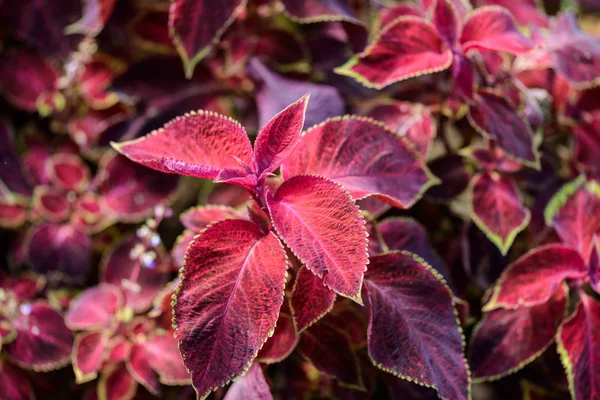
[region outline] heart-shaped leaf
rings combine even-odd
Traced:
[[[298,342],[299,338],[296,334],[296,332],[292,318],[289,314],[282,312],[279,317],[274,333],[267,341],[257,356],[257,361],[267,364],[277,363],[283,360],[289,356],[295,348]]]
[[[333,307],[337,294],[324,285],[323,280],[303,266],[298,271],[290,299],[290,307],[296,332],[300,333],[326,315]]]
[[[124,304],[123,296],[120,290],[115,286],[111,284],[102,283],[86,290],[73,299],[65,316],[65,322],[70,329],[75,330],[86,330],[101,329],[107,326],[110,320]]]

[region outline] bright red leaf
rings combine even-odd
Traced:
[[[316,322],[329,312],[333,307],[337,295],[325,285],[323,280],[317,276],[305,267],[301,267],[296,276],[290,299],[290,307],[292,314],[295,330],[299,333]]]

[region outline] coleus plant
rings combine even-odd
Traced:
[[[136,162],[158,170],[239,185],[247,189],[252,197],[245,219],[239,211],[222,207],[193,209],[182,217],[187,227],[197,231],[206,226],[191,242],[186,252],[180,283],[174,296],[174,324],[184,362],[191,373],[193,384],[201,398],[233,379],[246,373],[262,347],[275,330],[284,296],[289,260],[295,260],[302,265],[297,274],[290,305],[296,332],[300,333],[330,311],[337,294],[363,305],[363,284],[370,307],[369,350],[373,363],[384,370],[436,389],[442,398],[468,398],[470,377],[462,355],[462,340],[455,314],[452,295],[439,274],[419,258],[409,253],[394,253],[369,260],[365,222],[354,200],[372,196],[399,208],[410,207],[435,181],[419,157],[404,140],[381,124],[367,118],[350,116],[328,120],[302,133],[308,94],[275,116],[260,130],[253,147],[242,127],[231,119],[209,112],[199,111],[174,120],[161,129],[134,141],[112,144],[117,150]],[[406,323],[416,331],[435,328],[435,333],[413,338],[415,345],[402,346]],[[422,308],[416,304],[427,299],[440,303]],[[412,282],[423,291],[403,293]],[[255,379],[261,374],[255,365],[247,379]],[[419,318],[432,321],[429,327],[420,326]],[[273,174],[281,167],[281,177]],[[433,356],[441,347],[446,350]]]

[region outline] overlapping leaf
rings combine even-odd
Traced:
[[[317,276],[305,267],[301,267],[298,271],[290,299],[290,304],[295,330],[301,332],[320,319],[332,309],[337,295],[325,285],[322,279]]]
[[[246,374],[231,385],[223,400],[273,400],[270,389],[260,365],[258,363],[254,363],[249,369]]]

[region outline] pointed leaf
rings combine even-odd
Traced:
[[[225,395],[224,400],[272,400],[273,398],[268,384],[260,366],[258,363],[253,363],[245,375],[241,377],[235,382],[231,386]]]
[[[301,23],[339,21],[343,21],[358,22],[347,0],[281,0],[285,7],[286,12]]]
[[[367,247],[368,241],[364,220],[349,194],[335,182],[319,176],[298,175],[285,181],[274,195],[268,194],[267,203],[273,225],[281,238],[310,271],[321,277],[326,285],[337,293],[360,303],[360,291],[368,259]]]
[[[304,122],[305,115],[310,95],[306,94],[298,100],[273,117],[261,130],[254,145],[254,163],[256,171],[259,176],[273,172],[277,169],[292,152],[298,143]]]
[[[193,384],[202,399],[213,390],[245,372],[274,329],[282,302],[286,275],[286,255],[278,239],[271,233],[264,235],[255,224],[242,220],[223,220],[210,226],[192,242],[188,250],[174,309],[175,315],[176,331],[185,365],[191,371]]]
[[[56,222],[60,222],[64,221],[71,216],[72,209],[72,205],[66,197],[64,193],[50,186],[42,185],[38,185],[34,189],[31,208],[30,219],[35,220],[40,218],[47,221]]]
[[[370,46],[366,48],[364,52],[352,58],[344,65],[336,69],[337,73],[351,77],[368,87],[379,89],[399,81],[426,74],[442,71],[450,67],[452,60],[452,51],[446,42],[437,32],[436,28],[424,19],[410,16],[398,18],[381,31]]]
[[[86,189],[89,185],[90,173],[89,169],[78,155],[74,154],[68,154],[64,153],[51,156],[47,163],[48,174],[50,180],[53,185],[67,192],[70,191],[80,192]]]
[[[600,302],[580,291],[581,301],[573,315],[561,326],[557,338],[558,351],[567,374],[572,400],[600,400],[600,340],[596,332],[597,327],[600,326]]]
[[[303,174],[317,174],[338,182],[356,199],[373,196],[398,208],[409,208],[434,182],[423,162],[413,151],[405,140],[377,122],[366,118],[348,116],[341,118],[335,118],[306,131],[303,135],[295,151],[285,162],[282,169],[285,178]]]
[[[473,221],[499,249],[505,255],[512,245],[516,237],[528,224],[531,216],[529,211],[523,204],[516,186],[512,179],[506,176],[494,172],[480,174],[474,177],[472,183],[472,193],[471,204]]]
[[[468,399],[470,395],[470,381],[468,368],[464,356],[464,341],[453,305],[452,294],[439,274],[417,257],[407,252],[394,252],[389,254],[372,257],[370,266],[365,282],[370,312],[368,331],[368,350],[373,363],[380,368],[404,379],[435,388],[442,399]]]
[[[90,381],[96,378],[98,373],[101,369],[107,355],[106,350],[109,337],[104,331],[99,332],[86,332],[78,334],[75,338],[72,355],[72,361],[77,383],[80,384]]]
[[[450,47],[454,46],[458,38],[460,26],[459,21],[459,17],[451,1],[452,0],[437,0],[433,8],[432,20],[438,32],[447,42]]]
[[[5,360],[0,360],[0,386],[2,389],[3,398],[7,400],[35,400],[35,395],[28,378],[24,371],[13,365],[12,365]]]
[[[283,360],[289,356],[295,348],[298,342],[299,338],[296,334],[292,317],[288,314],[282,312],[279,317],[274,333],[267,341],[257,356],[257,361],[267,364],[277,363]]]
[[[543,303],[547,302],[565,279],[570,278],[579,278],[586,275],[586,266],[578,252],[570,248],[556,244],[536,248],[518,259],[505,270],[495,285],[490,298],[483,310],[488,311],[498,308],[510,308],[514,309]]]
[[[316,322],[329,312],[333,307],[336,297],[335,292],[326,287],[323,280],[303,266],[298,271],[290,299],[290,304],[295,330],[299,333]]]
[[[191,383],[190,376],[184,365],[181,355],[179,351],[177,339],[175,339],[171,332],[155,336],[143,344],[146,356],[152,369],[158,374],[160,382],[166,385],[188,385]]]
[[[138,139],[113,145],[119,152],[135,162],[159,171],[207,179],[215,179],[224,168],[240,168],[239,159],[248,165],[252,165],[252,147],[245,131],[238,123],[227,117],[208,111],[200,110],[175,119],[168,123],[162,128]]]
[[[134,344],[131,348],[129,359],[126,364],[127,370],[134,378],[138,383],[145,387],[148,391],[156,396],[160,393],[160,383],[157,375],[151,367],[144,346],[139,344]]]
[[[230,219],[241,218],[243,215],[234,208],[222,205],[207,205],[194,207],[187,210],[180,215],[180,219],[183,225],[188,229],[196,233],[199,233],[212,223],[225,219]]]
[[[470,349],[469,363],[473,372],[473,377],[479,380],[495,380],[519,370],[540,356],[553,342],[559,327],[563,320],[567,309],[566,287],[562,285],[555,292],[548,302],[529,307],[523,307],[515,310],[509,309],[496,309],[486,313],[475,329]]]
[[[119,364],[113,364],[112,367],[104,371],[98,382],[97,389],[97,396],[98,400],[128,400],[133,398],[137,390],[137,384],[134,378],[127,370],[124,363]]]
[[[101,329],[106,327],[110,320],[124,304],[122,293],[116,286],[109,284],[102,283],[94,287],[88,289],[73,299],[65,316],[65,322],[70,329],[75,330],[84,330]]]

